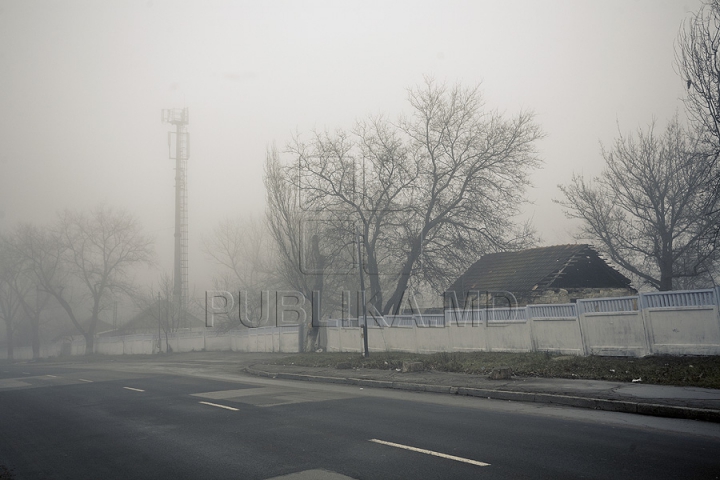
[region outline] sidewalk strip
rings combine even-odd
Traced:
[[[207,405],[221,408],[233,411],[238,411],[239,409],[232,407],[224,405],[208,402],[204,401],[200,401],[199,403]]]
[[[93,383],[93,381],[84,379],[79,378],[81,379],[77,379],[80,381],[89,383]]]
[[[455,456],[433,451],[395,443],[376,439],[370,439],[369,441],[376,443],[395,447],[412,451],[448,459],[461,462],[467,463],[479,466],[489,466],[490,464],[460,457]]]
[[[135,388],[131,387],[124,387],[122,388],[126,389],[139,392],[144,392],[145,390]]]

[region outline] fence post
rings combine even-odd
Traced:
[[[652,322],[646,295],[642,293],[638,293],[638,306],[643,322],[643,326],[645,334],[646,350],[648,355],[652,355],[654,350],[653,345],[653,340],[654,338],[652,326]]]
[[[534,319],[532,312],[531,306],[529,305],[525,306],[526,312],[526,317],[530,328],[531,344],[531,351],[534,352],[538,351],[537,345],[537,341],[535,332]]]
[[[588,343],[588,339],[586,338],[585,329],[583,324],[584,320],[579,307],[578,303],[576,303],[575,308],[575,312],[580,334],[581,339],[581,343],[583,351],[583,356],[588,356],[590,353],[590,349]]]

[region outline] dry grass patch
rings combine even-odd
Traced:
[[[338,368],[400,369],[403,361],[422,362],[426,370],[486,375],[496,367],[509,366],[517,377],[575,378],[629,382],[640,379],[643,383],[720,388],[720,356],[651,356],[642,358],[557,355],[546,353],[465,352],[421,354],[389,352],[377,353],[373,352],[368,359],[354,353],[308,353],[289,356],[277,361],[276,364]]]

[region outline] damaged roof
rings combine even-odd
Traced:
[[[447,290],[462,293],[470,291],[495,291],[526,292],[556,288],[630,288],[630,280],[608,264],[592,246],[585,244],[572,244],[536,248],[513,252],[503,252],[484,255],[451,285]]]

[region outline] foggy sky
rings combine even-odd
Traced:
[[[573,173],[598,174],[602,168],[599,143],[610,144],[620,131],[627,134],[657,118],[660,125],[682,108],[683,82],[673,70],[674,42],[682,21],[699,8],[700,1],[615,1],[357,2],[43,1],[0,0],[0,233],[21,221],[49,222],[60,208],[89,209],[102,202],[135,212],[156,241],[161,268],[172,272],[174,188],[174,161],[168,159],[167,132],[171,127],[160,122],[161,108],[190,108],[191,155],[188,166],[190,243],[190,290],[205,291],[212,270],[199,250],[200,240],[220,219],[245,212],[261,214],[264,204],[262,173],[266,147],[274,141],[281,150],[294,132],[352,127],[354,120],[381,112],[393,118],[407,109],[406,88],[421,84],[424,74],[449,83],[480,84],[488,105],[512,115],[522,108],[534,111],[547,137],[537,144],[545,167],[534,174],[527,216],[533,218],[545,244],[572,243],[577,225],[567,220],[552,198],[560,198],[557,183],[567,183]]]

